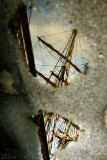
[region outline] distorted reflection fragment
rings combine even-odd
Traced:
[[[75,79],[80,74],[87,75],[89,68],[87,59],[84,56],[82,51],[80,39],[79,38],[77,29],[71,28],[68,24],[57,21],[58,17],[56,16],[55,11],[56,11],[54,7],[49,4],[52,2],[43,4],[41,1],[37,1],[26,6],[24,6],[18,10],[16,15],[10,23],[10,27],[12,32],[20,45],[23,56],[23,59],[28,69],[28,73],[30,71],[33,76],[38,78],[40,82],[44,84],[48,84],[56,89],[62,87],[70,85]],[[38,135],[40,139],[41,145],[41,150],[43,159],[50,159],[54,160],[55,159],[54,155],[55,151],[60,150],[64,148],[73,141],[77,141],[79,135],[80,129],[79,124],[74,124],[72,119],[68,119],[59,115],[55,113],[52,113],[41,111],[37,115],[33,115],[32,117],[34,121],[39,127]],[[46,14],[43,13],[48,13]]]
[[[54,17],[56,16],[54,12],[55,8],[51,6],[51,12],[50,9],[50,5],[51,1],[46,5],[38,1],[33,5],[29,6],[30,10],[28,10],[28,13],[31,36],[33,48],[34,62],[35,64],[37,77],[42,84],[48,84],[57,89],[57,88],[69,85],[79,74],[87,75],[89,69],[88,62],[83,53],[82,50],[80,38],[78,37],[78,33],[77,29],[69,27],[66,25],[57,21]],[[72,141],[77,142],[80,130],[79,124],[74,124],[72,120],[62,117],[56,113],[52,113],[40,111],[38,114],[34,116],[34,122],[39,125],[39,130],[38,132],[41,144],[41,150],[43,158],[54,160],[57,159],[54,157],[56,150],[61,150],[72,143]]]

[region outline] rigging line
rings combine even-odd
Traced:
[[[54,45],[60,41],[61,41],[69,36],[68,34],[67,36],[60,39],[51,45]]]
[[[46,38],[43,36],[44,40],[47,42]]]
[[[57,65],[62,58],[60,56],[57,62],[55,67],[54,68],[53,72],[54,72],[57,66]],[[50,79],[52,75],[52,72],[49,78]]]
[[[74,72],[70,71],[70,68],[69,71],[71,73],[68,78],[73,74],[75,74],[75,69]]]
[[[73,73],[71,70],[71,68],[67,70],[70,72]],[[75,68],[74,70],[74,74],[76,72]]]
[[[48,51],[48,54],[49,52],[52,56],[53,57],[56,59],[59,60],[54,56],[53,55],[47,48],[46,46],[46,50]],[[46,45],[44,44],[43,44],[44,46]]]
[[[36,38],[33,34],[32,37],[32,39],[35,41],[37,41],[37,36]]]
[[[47,49],[47,48],[43,43],[44,47],[44,48],[40,45],[41,48],[44,49],[48,50]],[[54,51],[48,51],[48,52],[52,53]]]
[[[37,41],[33,48],[33,51],[34,49],[37,45],[39,41]]]
[[[43,49],[46,49],[46,46],[42,47],[40,43],[39,42],[39,47]]]
[[[55,66],[49,65],[43,65],[34,63],[36,64],[34,65],[41,66],[45,66],[49,67],[48,66],[52,67],[56,67]],[[58,67],[63,67],[61,66],[57,66]]]
[[[54,67],[53,73],[57,67],[63,67],[61,66],[57,66],[57,65],[59,62],[60,60],[60,63],[62,59],[63,58],[59,57],[59,61],[57,62],[56,66],[51,66]],[[50,79],[52,75],[52,72],[49,78]],[[58,73],[59,72],[61,71],[57,69]],[[66,41],[64,44],[65,46]],[[49,52],[54,52],[52,51],[51,51]],[[62,48],[59,50],[60,51]],[[45,37],[44,38],[45,40]],[[66,46],[65,47],[66,49]],[[46,48],[46,47],[45,46],[45,48]],[[64,52],[64,51],[63,50],[63,52]],[[62,54],[63,54],[63,53],[62,52]]]
[[[68,34],[67,36],[59,40],[53,44],[51,45],[54,45],[60,41],[61,41],[69,36]],[[63,46],[61,47],[59,51],[62,49],[66,42],[65,42]],[[46,38],[44,37],[43,37],[46,42],[47,42]],[[41,47],[41,48],[45,49],[46,47],[45,45],[45,48]],[[54,52],[52,51],[51,51],[49,52]]]
[[[70,36],[68,39],[68,42],[67,42],[63,51],[62,54],[63,55],[68,45],[68,43],[70,39]],[[60,57],[59,58],[58,62],[57,62],[55,67],[53,71],[54,72],[57,67],[57,66],[59,62],[60,61],[63,59]],[[61,68],[58,72],[59,72],[58,76],[60,74],[61,70]],[[49,78],[50,79],[52,75],[52,72]],[[63,62],[62,63],[63,65]]]
[[[74,69],[74,72],[71,72],[70,70],[69,71],[71,74],[70,73],[69,77],[74,74],[76,73]]]
[[[44,35],[39,37],[46,37],[53,36],[54,35],[63,33],[71,31],[72,30],[67,30],[69,31],[65,31],[56,33],[49,35]]]
[[[57,67],[63,67],[61,66],[57,66],[58,62],[55,67],[54,65],[55,69]],[[58,63],[62,58],[60,56]],[[67,36],[63,38],[63,39],[69,36],[68,34]],[[59,51],[63,48],[62,46]],[[65,42],[63,46],[64,46],[66,42]],[[54,69],[53,73],[55,71]],[[51,50],[50,52],[52,52]],[[44,38],[45,40],[45,37]],[[46,47],[45,46],[45,48],[46,48]],[[64,52],[64,51],[63,50],[63,52]]]
[[[81,70],[84,69],[84,66],[82,66]]]
[[[69,43],[71,39],[71,35],[68,39],[68,40],[64,49],[63,52],[64,53],[67,48],[68,50]],[[62,62],[62,66],[63,64],[65,60],[63,60]],[[66,57],[67,55],[67,51],[65,55]]]
[[[72,72],[69,68],[68,70],[71,74],[71,75],[76,73],[74,69],[74,72]],[[56,72],[59,72],[61,70],[56,69]],[[70,75],[69,76],[70,78]]]
[[[61,47],[59,51],[61,51],[61,49],[62,49],[64,45],[67,46],[64,44],[67,44],[67,42],[65,42],[62,47]],[[66,48],[65,46],[64,49]],[[63,52],[64,52],[64,51],[63,50]]]
[[[48,51],[46,46],[43,44],[44,46],[44,48],[42,47],[40,43],[39,43],[41,48],[44,49],[45,49],[50,53],[54,52],[52,51]],[[44,38],[46,42],[47,42],[45,38]]]
[[[62,56],[64,54],[65,50],[66,50],[69,43],[71,37],[69,37],[67,42],[66,43],[65,48],[63,49]],[[62,64],[64,62],[63,60]],[[60,58],[61,58],[61,57],[60,56]]]
[[[75,64],[76,66],[76,62],[77,52],[77,38],[76,40],[76,48],[75,59]]]
[[[40,49],[41,56],[42,60],[42,63],[44,64],[42,55],[41,48]],[[44,74],[45,72],[45,67],[43,65],[44,70]],[[39,41],[39,45],[40,47],[40,43]]]
[[[83,60],[83,65],[84,63],[84,59],[82,50],[80,41],[80,37],[78,36],[80,46],[82,58]]]

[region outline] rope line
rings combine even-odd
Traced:
[[[84,63],[84,58],[82,50],[80,41],[80,37],[78,36],[80,48],[83,61],[83,65]]]
[[[44,64],[42,53],[41,51],[41,47],[40,47],[40,51],[42,60],[43,65]],[[44,74],[45,73],[45,69],[44,65],[43,66],[44,70]],[[40,46],[40,42],[39,45]]]
[[[54,45],[61,41],[69,36],[68,34],[66,37],[62,38],[51,45]]]
[[[59,33],[54,33],[50,35],[43,35],[39,37],[47,37],[52,36],[63,33],[71,31],[72,30],[67,30],[69,31],[57,32]]]
[[[39,45],[41,55],[42,61],[43,64],[35,64],[38,66],[42,66],[44,69],[44,75],[49,76],[49,81],[51,77],[52,76],[54,75],[52,73],[54,73],[59,76],[61,69],[62,66],[65,60],[61,57],[57,55],[54,56],[54,52],[50,49],[43,43],[42,44],[38,41],[40,40],[38,40],[33,48],[34,49],[37,45],[38,43]],[[47,51],[53,58],[57,60],[57,62],[55,66],[50,64],[51,65],[45,65],[43,61],[43,57],[42,53],[46,48],[46,51],[43,52],[46,52]],[[59,42],[60,42],[66,38],[68,37],[68,38],[67,42],[64,42],[60,49],[58,51],[62,53],[62,55],[65,55],[66,57],[66,52],[68,49],[69,43],[71,36],[69,35],[65,35],[67,36],[58,40],[54,43],[51,45],[54,45]],[[74,56],[74,64],[77,66],[81,66],[83,67],[78,67],[82,70],[84,66],[84,59],[82,50],[80,40],[80,38],[78,38],[79,39],[79,43],[81,52],[80,52],[82,60],[83,58],[83,63],[81,64],[76,65],[77,54],[77,38],[76,40],[76,45],[75,43],[76,48],[75,52],[76,50],[76,52]],[[69,66],[68,70],[68,74],[70,71],[69,77],[68,76],[69,80],[70,80],[70,76],[77,73],[75,69],[74,68],[74,72],[71,66],[70,68]],[[47,74],[45,74],[47,69],[45,71],[45,67],[53,67],[52,72],[51,72],[50,76]],[[41,37],[48,43],[47,38],[44,36]],[[55,33],[58,34],[63,33],[68,31],[63,31],[65,32]],[[57,79],[55,76],[54,78],[55,82]],[[48,35],[51,36],[56,34],[51,34],[53,35]],[[64,49],[63,50],[63,51],[60,50]],[[44,49],[42,50],[40,49]],[[50,71],[50,68],[49,69]]]
[[[43,65],[34,63],[36,64],[34,65],[41,66],[45,66],[49,67],[48,66],[52,67],[56,67],[52,65]],[[78,66],[85,65],[83,64],[79,64],[81,65],[76,65]],[[56,66],[59,67],[63,67],[61,66]]]
[[[53,56],[52,57],[53,57],[58,60],[55,56],[54,57],[52,53],[51,54],[52,50],[51,52],[47,49],[47,46],[46,49],[48,52],[49,53]],[[44,43],[43,45],[45,46]]]
[[[39,41],[37,41],[33,48],[33,51],[34,49],[37,45]]]

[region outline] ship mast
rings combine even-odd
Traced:
[[[60,83],[62,85],[64,81],[64,76],[65,72],[68,72],[68,70],[70,62],[67,60],[70,60],[72,55],[72,53],[74,46],[75,38],[77,34],[77,30],[73,30],[70,40],[70,42],[68,47],[67,54],[64,64],[61,69],[59,76],[59,78],[56,85],[57,85],[58,88]],[[67,82],[67,79],[66,80]]]
[[[46,76],[42,75],[42,77],[41,75],[37,70],[37,74],[38,74],[43,78],[48,82],[55,87],[57,87],[57,88],[61,85],[62,87],[63,83],[66,83],[67,85],[68,75],[70,65],[76,70],[80,73],[81,73],[85,74],[86,72],[86,71],[82,72],[76,65],[71,62],[73,48],[74,48],[75,39],[77,34],[77,30],[74,29],[72,32],[72,33],[67,46],[65,47],[67,50],[66,55],[61,54],[60,52],[56,50],[53,46],[46,42],[42,39],[39,36],[38,39],[40,41],[49,48],[59,55],[60,57],[64,59],[64,61],[62,66],[58,74],[57,75],[54,71],[59,61],[57,63],[54,69],[51,73],[51,75],[52,75],[57,79],[56,83],[53,83],[50,79],[44,77]],[[61,141],[60,146],[60,150],[62,150],[64,148],[67,141],[72,141],[76,140],[76,139],[78,135],[77,134],[75,138],[74,136],[69,136],[68,133],[71,125],[73,125],[77,130],[81,129],[79,127],[73,124],[71,119],[67,120],[64,121],[67,121],[66,127],[64,132],[62,132],[63,134],[63,136],[59,135],[56,135]],[[54,124],[51,132],[49,142],[48,140],[49,153],[51,150],[51,144],[53,140],[53,137],[55,134],[54,130],[55,130],[57,120],[57,116],[60,116],[56,114],[54,118],[54,122],[53,122]],[[45,118],[45,127],[47,123],[47,122],[51,115],[48,113],[46,113]],[[64,78],[65,74],[66,72],[66,79]],[[87,71],[87,67],[87,66],[85,67]]]
[[[63,82],[64,83],[67,83],[67,79],[68,79],[67,77],[65,81],[64,79],[65,71],[67,75],[67,72],[70,70],[68,70],[70,66],[70,65],[74,68],[76,68],[74,69],[80,73],[82,73],[82,72],[76,65],[71,62],[72,52],[74,47],[75,39],[75,38],[77,34],[77,30],[75,28],[72,32],[68,45],[66,46],[67,48],[67,52],[66,56],[62,54],[57,50],[50,44],[44,41],[42,38],[38,37],[37,37],[39,41],[43,43],[44,45],[52,50],[56,53],[62,58],[65,60],[63,65],[58,75],[53,72],[51,72],[51,75],[55,76],[57,80],[58,81],[54,84],[56,85],[54,85],[51,83],[49,82],[51,82],[49,78],[49,80],[47,79],[46,81],[51,84],[55,87],[55,86],[58,87],[59,87],[60,83],[62,87]],[[40,73],[39,76],[41,76]],[[43,79],[43,76],[42,77]]]
[[[37,37],[39,41],[40,41],[44,44],[55,52],[61,57],[71,64],[79,73],[82,73],[80,69],[67,58],[65,58],[67,57],[63,55],[53,47],[53,46],[46,42],[42,39],[39,37]]]

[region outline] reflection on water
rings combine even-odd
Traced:
[[[75,77],[81,73],[85,72],[84,68],[86,61],[85,56],[84,58],[84,53],[82,50],[81,41],[76,29],[73,28],[69,22],[69,20],[65,18],[64,14],[62,13],[61,15],[61,11],[59,6],[59,2],[54,4],[51,0],[49,1],[44,1],[36,0],[36,2],[32,3],[29,4],[27,10],[30,30],[32,43],[36,69],[38,71],[48,78],[54,83],[59,84],[54,81],[56,81],[57,78],[57,82],[61,79],[64,84],[66,79],[70,83],[71,83]],[[62,149],[71,141],[76,141],[79,134],[79,129],[78,125],[73,124],[71,120],[65,119],[54,113],[43,113],[46,132],[47,136],[48,148],[50,153],[51,159],[53,159],[54,153],[58,148]],[[64,59],[56,53],[59,52],[62,54],[66,57],[68,57]],[[67,60],[69,59],[76,67],[72,66]],[[46,83],[47,82],[43,81],[38,75],[42,83]],[[61,77],[66,77],[67,78],[65,79]],[[54,52],[53,50],[52,48],[54,48]],[[52,75],[51,77],[50,79],[50,75]],[[59,87],[59,85],[56,86]],[[65,67],[64,69],[62,68]]]
[[[44,116],[44,120],[46,133],[47,137],[48,147],[51,159],[54,160],[55,160],[54,157],[55,151],[60,150],[61,150],[67,146],[68,144],[71,145],[73,145],[70,143],[77,141],[79,134],[80,129],[79,126],[74,124],[71,119],[69,120],[66,118],[64,118],[56,114],[50,113],[45,113]]]
[[[82,48],[78,34],[77,30],[71,27],[66,18],[65,20],[63,14],[59,14],[60,9],[58,5],[51,4],[53,1],[44,1],[45,3],[38,0],[34,3],[32,3],[27,6],[27,14],[26,11],[26,7],[24,6],[17,11],[17,13],[11,21],[9,26],[10,26],[12,32],[16,38],[20,46],[23,55],[23,59],[28,66],[30,73],[35,77],[37,71],[37,74],[43,78],[44,75],[46,81],[47,79],[49,83],[54,84],[57,88],[66,84],[74,79],[76,74],[82,74],[82,73],[86,74],[84,71],[84,67],[85,62],[84,55],[81,48]],[[33,116],[35,121],[39,126],[39,138],[40,136],[42,154],[48,154],[48,149],[52,155],[57,148],[63,149],[69,141],[77,141],[78,134],[79,132],[74,135],[75,131],[73,130],[80,131],[79,126],[74,124],[71,119],[67,119],[58,115],[55,113],[44,113],[42,110],[39,115]],[[30,26],[31,38],[30,40],[29,28]],[[47,135],[47,140],[46,139],[45,128]],[[53,76],[49,79],[50,74]],[[36,66],[36,73],[35,71],[35,64]],[[33,53],[32,50],[32,46],[33,44]],[[47,141],[48,139],[48,147],[47,146]],[[26,18],[28,13],[28,19]],[[85,68],[87,68],[87,65],[85,65]],[[31,41],[33,42],[31,46]],[[32,57],[34,53],[34,58]],[[45,122],[45,127],[44,125]]]
[[[58,61],[59,57],[57,54],[45,46],[40,42],[38,42],[37,36],[41,37],[45,41],[50,44],[61,53],[63,53],[64,48],[68,41],[74,28],[72,27],[67,18],[65,20],[65,17],[60,8],[60,5],[64,8],[63,3],[60,4],[59,1],[55,3],[51,1],[41,1],[37,0],[37,1],[28,5],[28,13],[29,23],[31,35],[33,49],[36,67],[36,69],[49,79],[51,72],[52,71],[53,71]],[[83,71],[85,62],[86,62],[82,49],[80,37],[77,35],[75,42],[73,51],[72,56],[72,63],[74,63],[79,69]],[[75,69],[75,68],[70,65],[69,69],[69,73],[68,82],[72,82],[72,81],[78,73]],[[59,75],[58,74],[60,70],[63,65],[64,61],[65,60],[61,59],[57,66],[56,71],[55,69],[55,74]],[[51,81],[55,82],[55,77],[53,76],[52,75],[51,80]],[[42,83],[46,83],[42,79],[38,76],[41,80]]]

